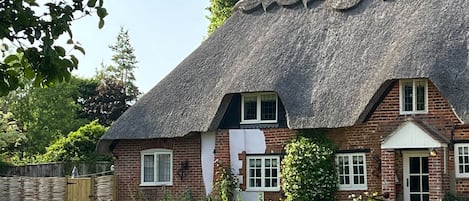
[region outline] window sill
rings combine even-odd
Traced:
[[[276,188],[266,188],[268,189],[264,188],[246,188],[246,190],[244,191],[251,192],[278,192],[280,191],[280,187]]]
[[[278,123],[278,121],[276,120],[269,120],[267,121],[242,121],[239,123],[243,125],[250,124],[271,124]]]
[[[171,182],[166,182],[164,183],[142,183],[138,186],[143,187],[150,187],[165,186],[171,186],[174,184]]]
[[[339,185],[339,191],[350,191],[363,190],[367,190],[367,186],[363,186],[351,187],[340,187]]]
[[[421,114],[428,114],[428,111],[414,111],[416,112],[412,111],[400,111],[400,115],[406,115]]]

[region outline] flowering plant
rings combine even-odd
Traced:
[[[214,163],[215,163],[215,171],[216,179],[214,184],[215,196],[217,200],[226,201],[232,200],[233,195],[234,191],[238,184],[238,180],[236,176],[233,175],[231,169],[224,166],[222,161],[218,159],[216,159]]]
[[[381,195],[377,192],[374,192],[370,194],[369,192],[364,192],[362,197],[362,195],[355,196],[357,195],[353,194],[352,194],[347,197],[350,199],[352,199],[352,201],[383,201],[386,196],[385,195]]]

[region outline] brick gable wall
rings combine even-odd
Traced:
[[[388,153],[382,154],[381,145],[381,141],[394,131],[410,117],[418,119],[429,125],[451,140],[452,131],[454,126],[460,124],[458,118],[454,115],[453,110],[435,86],[429,80],[428,85],[428,114],[402,115],[399,114],[399,82],[395,84],[366,122],[356,124],[356,126],[329,130],[328,136],[337,146],[340,150],[370,149],[370,152],[366,154],[367,172],[368,191],[375,192],[373,191],[382,192],[382,188],[389,184],[382,184],[382,171],[391,171],[390,168],[395,169],[387,175],[396,175],[397,181],[394,186],[388,186],[387,189],[395,189],[392,196],[395,198],[402,196],[403,175],[402,164],[402,154],[398,149],[392,154]],[[430,184],[444,186],[444,192],[449,191],[449,174],[438,175],[442,183],[436,182]],[[348,200],[347,196],[353,193],[358,194],[364,191],[339,191],[338,196],[339,200]],[[435,168],[430,169],[435,173],[442,168]],[[439,157],[443,155],[442,150],[439,150]],[[391,176],[388,180],[395,180],[394,176]],[[448,165],[455,162],[449,161]],[[437,200],[434,196],[431,200]],[[434,163],[441,165],[438,161]],[[466,135],[469,136],[469,131]]]

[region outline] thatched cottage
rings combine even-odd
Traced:
[[[323,129],[339,149],[337,153],[339,200],[348,200],[348,194],[370,191],[389,193],[389,200],[420,201],[429,200],[440,201],[447,192],[460,196],[469,196],[469,124],[469,28],[469,1],[462,0],[245,0],[238,3],[232,16],[169,74],[119,118],[101,139],[97,149],[102,153],[112,153],[116,158],[115,167],[119,200],[129,200],[131,195],[142,192],[154,199],[161,197],[165,191],[178,194],[189,187],[198,199],[211,192],[214,173],[213,163],[217,158],[230,165],[240,178],[243,200],[257,200],[258,191],[264,196],[264,200],[278,200],[281,196],[279,165],[286,141],[295,136],[296,131],[304,129]],[[272,173],[267,175],[258,170],[267,169]],[[254,175],[249,172],[261,172]]]

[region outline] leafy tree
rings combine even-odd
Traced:
[[[137,68],[137,61],[134,52],[135,51],[130,42],[128,31],[121,27],[119,34],[118,34],[116,43],[108,47],[115,53],[112,57],[112,61],[114,62],[114,65],[105,66],[104,71],[100,73],[103,78],[111,78],[119,80],[124,84],[124,93],[129,97],[134,97],[129,101],[132,101],[136,99],[140,93],[137,86],[134,83],[136,79],[133,71]]]
[[[336,169],[334,165],[334,151],[331,145],[324,137],[320,138],[311,138],[314,136],[322,136],[318,133],[314,133],[314,135],[307,137],[301,135],[287,144],[286,148],[286,155],[282,162],[282,169],[281,173],[282,181],[282,188],[285,193],[287,201],[302,200],[320,201],[335,200],[334,196],[337,190],[337,176]]]
[[[85,124],[90,121],[85,118],[80,116],[80,111],[82,111],[82,107],[79,102],[88,99],[90,86],[96,86],[96,82],[92,80],[88,80],[72,77],[70,82],[58,83],[46,88],[30,88],[16,92],[12,97],[9,109],[23,125],[27,133],[27,143],[22,146],[20,155],[18,160],[24,160],[25,157],[30,157],[39,153],[44,153],[47,146],[54,141]]]
[[[46,153],[38,157],[40,161],[44,162],[67,161],[90,161],[109,160],[109,157],[98,155],[95,150],[96,144],[101,136],[103,135],[106,130],[106,128],[98,123],[97,121],[93,121],[81,127],[77,130],[72,132],[65,137],[60,138],[48,147]]]
[[[49,0],[43,5],[39,5],[36,0],[4,0],[0,2],[0,50],[2,54],[0,61],[0,95],[5,95],[19,87],[24,87],[29,81],[33,81],[33,86],[51,86],[53,83],[71,80],[71,71],[77,68],[78,64],[78,60],[74,55],[67,53],[64,47],[56,44],[57,39],[61,36],[68,35],[68,39],[67,43],[72,47],[80,52],[85,53],[84,49],[78,43],[73,40],[73,34],[71,30],[71,24],[75,20],[90,14],[96,12],[99,18],[99,28],[103,27],[104,23],[104,18],[107,14],[106,10],[103,6],[103,0],[88,0],[85,4],[84,0],[74,0],[71,2],[64,0],[53,1]]]
[[[131,97],[125,94],[124,85],[122,81],[112,78],[105,78],[100,81],[99,87],[97,87],[94,95],[88,98],[85,102],[83,106],[83,110],[89,119],[93,120],[97,119],[103,125],[108,126],[124,113],[130,106],[127,102],[128,102],[136,97]]]
[[[12,113],[8,113],[0,112],[0,163],[3,161],[9,161],[9,160],[19,146],[25,142],[26,138],[25,134],[22,129],[22,125],[15,119]]]
[[[231,16],[233,9],[234,5],[240,0],[210,0],[210,6],[206,9],[210,12],[210,16],[207,16],[210,22],[208,28],[208,33],[209,35],[213,33],[218,27],[222,25],[227,18]]]

